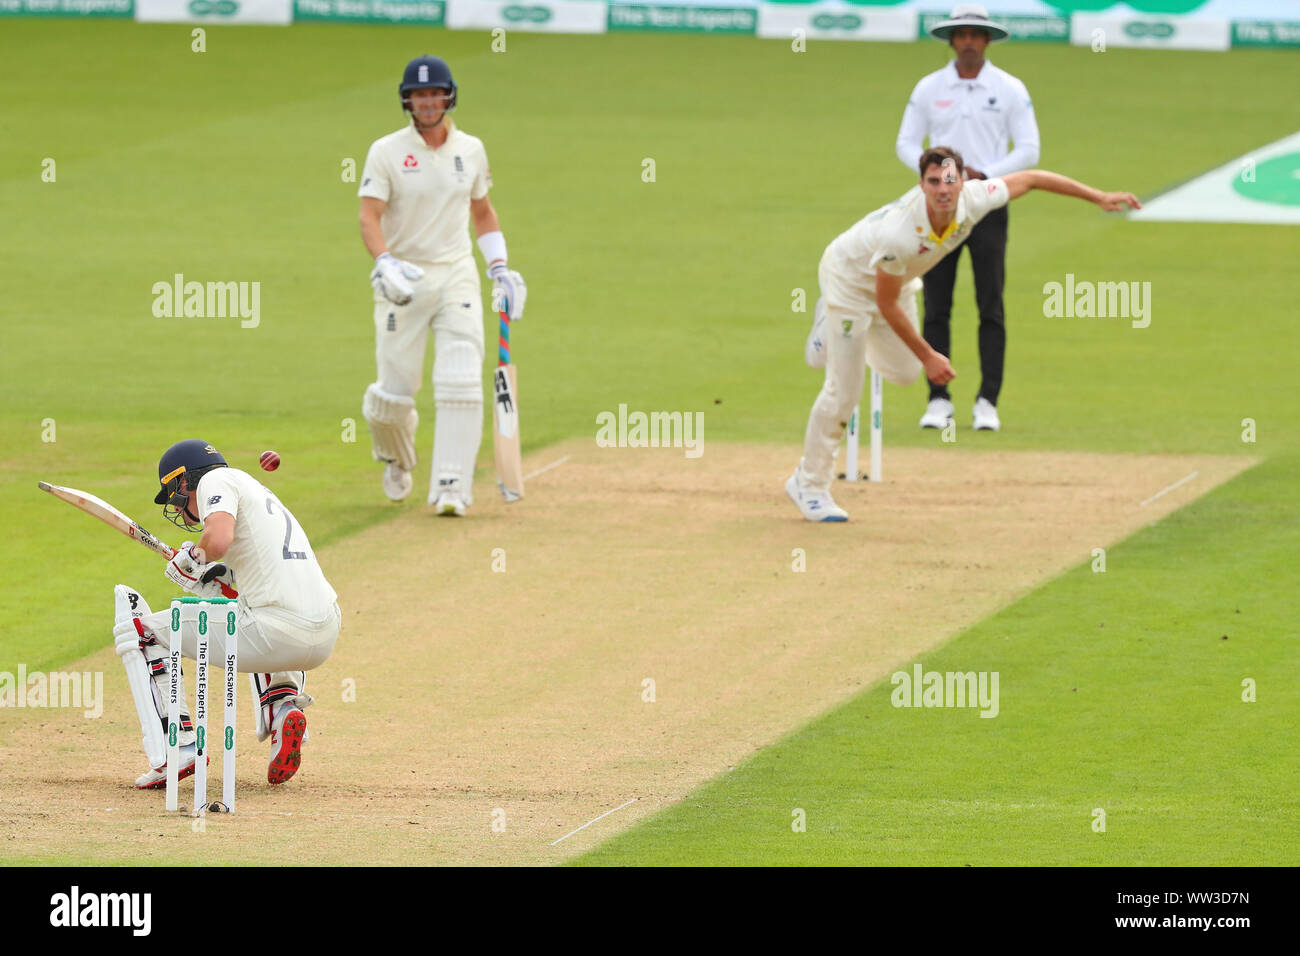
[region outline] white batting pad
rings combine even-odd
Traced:
[[[413,397],[389,394],[375,383],[368,386],[363,399],[363,414],[370,426],[373,456],[377,461],[394,462],[409,471],[414,469],[417,459],[414,443],[414,438],[418,422],[418,416]]]
[[[156,697],[145,656],[139,646],[139,633],[136,628],[134,617],[150,614],[150,609],[138,592],[124,585],[119,585],[114,588],[115,608],[115,623],[113,631],[114,648],[122,660],[142,733],[142,745],[151,769],[162,768],[166,761],[166,745],[162,726],[164,715],[160,707],[161,701]]]
[[[430,479],[429,503],[433,505],[441,491],[458,488],[466,505],[472,504],[474,470],[482,434],[483,408],[482,357],[477,347],[467,340],[449,336],[438,336],[432,376],[436,409],[433,463]]]

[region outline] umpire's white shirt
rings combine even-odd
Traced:
[[[1032,102],[1023,82],[987,61],[973,80],[959,77],[954,59],[947,66],[919,80],[906,106],[896,143],[897,157],[918,177],[918,163],[928,134],[930,146],[948,146],[960,152],[966,165],[975,168],[991,178],[1034,167],[1040,159],[1040,140]]]
[[[368,152],[358,196],[377,198],[388,203],[381,219],[381,228],[390,252],[398,259],[425,266],[454,262],[472,255],[469,227],[470,201],[485,197],[493,184],[483,141],[458,129],[448,118],[449,134],[443,145],[435,149],[429,146],[411,124],[374,142]]]

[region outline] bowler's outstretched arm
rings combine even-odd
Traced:
[[[1121,211],[1126,207],[1140,210],[1141,204],[1133,194],[1124,192],[1104,192],[1059,174],[1044,170],[1024,170],[1001,177],[1008,187],[1010,200],[1014,200],[1034,189],[1038,189],[1062,195],[1080,198],[1098,205],[1106,211]]]

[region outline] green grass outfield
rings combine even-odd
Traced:
[[[487,34],[390,27],[208,28],[207,53],[191,53],[188,26],[7,19],[0,41],[9,79],[0,129],[5,375],[0,385],[0,502],[10,530],[0,548],[0,671],[55,668],[104,645],[113,583],[131,582],[156,603],[168,594],[156,558],[35,491],[40,478],[98,493],[174,543],[181,538],[152,505],[157,454],[178,437],[205,436],[245,468],[270,446],[286,461],[272,482],[321,546],[402,511],[381,500],[359,401],[374,372],[367,260],[356,231],[356,183],[341,181],[341,164],[402,123],[395,90],[403,63],[422,51],[446,55],[462,88],[458,123],[485,140],[497,185],[492,195],[530,295],[528,317],[515,331],[528,451],[594,430],[595,413],[617,407],[707,411],[707,439],[787,442],[794,456],[819,379],[799,361],[808,316],[790,313],[792,289],[815,292],[817,258],[830,238],[913,182],[892,152],[901,109],[915,80],[945,61],[940,44],[815,43],[802,55],[780,41],[690,35],[510,36],[507,54],[490,53]],[[891,711],[874,691],[591,859],[688,861],[881,859],[873,837],[911,805],[933,801],[925,831],[889,830],[892,842],[921,858],[929,845],[983,853],[1021,846],[1024,860],[1279,861],[1294,770],[1275,748],[1296,722],[1284,702],[1300,599],[1276,583],[1294,560],[1295,532],[1294,264],[1300,243],[1291,227],[1130,223],[1071,200],[1033,195],[1013,207],[1008,272],[1009,355],[999,436],[962,431],[956,447],[1246,453],[1269,459],[1212,497],[1115,550],[1106,576],[1077,571],[925,659],[928,668],[980,658],[1004,671],[1004,716],[972,723],[969,713]],[[1300,128],[1290,51],[1144,52],[1025,44],[996,47],[994,61],[1025,79],[1033,93],[1045,146],[1041,164],[1103,187],[1150,194]],[[1070,272],[1082,279],[1152,282],[1152,326],[1133,330],[1125,320],[1042,318],[1042,286]],[[155,319],[150,288],[180,271],[190,280],[261,281],[261,326],[242,330],[235,319]],[[969,269],[963,264],[955,332],[956,397],[963,420],[979,381]],[[925,394],[887,389],[887,445],[934,443],[913,427]],[[1092,806],[1115,807],[1107,835],[1075,847],[1059,835],[1086,827]],[[1222,646],[1196,643],[1230,614],[1238,626]],[[801,844],[786,843],[792,806],[810,811]],[[1260,680],[1260,703],[1234,704],[1242,676]],[[952,751],[988,759],[957,774]],[[1241,419],[1257,421],[1258,442],[1242,444]],[[977,800],[1025,811],[966,812]],[[57,182],[40,181],[44,158],[57,162]],[[656,183],[642,182],[642,159],[656,160]],[[344,441],[343,419],[358,420],[358,442]],[[42,442],[43,420],[54,419],[57,441]]]

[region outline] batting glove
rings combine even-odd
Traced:
[[[201,573],[198,582],[189,589],[193,594],[204,598],[221,597],[226,593],[223,589],[223,584],[234,590],[235,586],[234,573],[223,564],[219,563],[210,563],[201,566]]]
[[[516,321],[522,318],[528,289],[520,272],[508,269],[504,263],[498,262],[488,268],[487,275],[493,282],[493,308],[496,313],[505,312],[511,321]]]
[[[425,275],[421,268],[413,264],[396,259],[386,251],[377,258],[375,267],[370,276],[371,282],[376,291],[386,299],[397,305],[407,305],[411,300],[414,293],[412,283],[420,280]]]
[[[186,591],[193,592],[195,587],[200,585],[204,569],[204,565],[199,561],[193,550],[193,542],[185,542],[176,552],[168,563],[165,569],[165,576]]]

